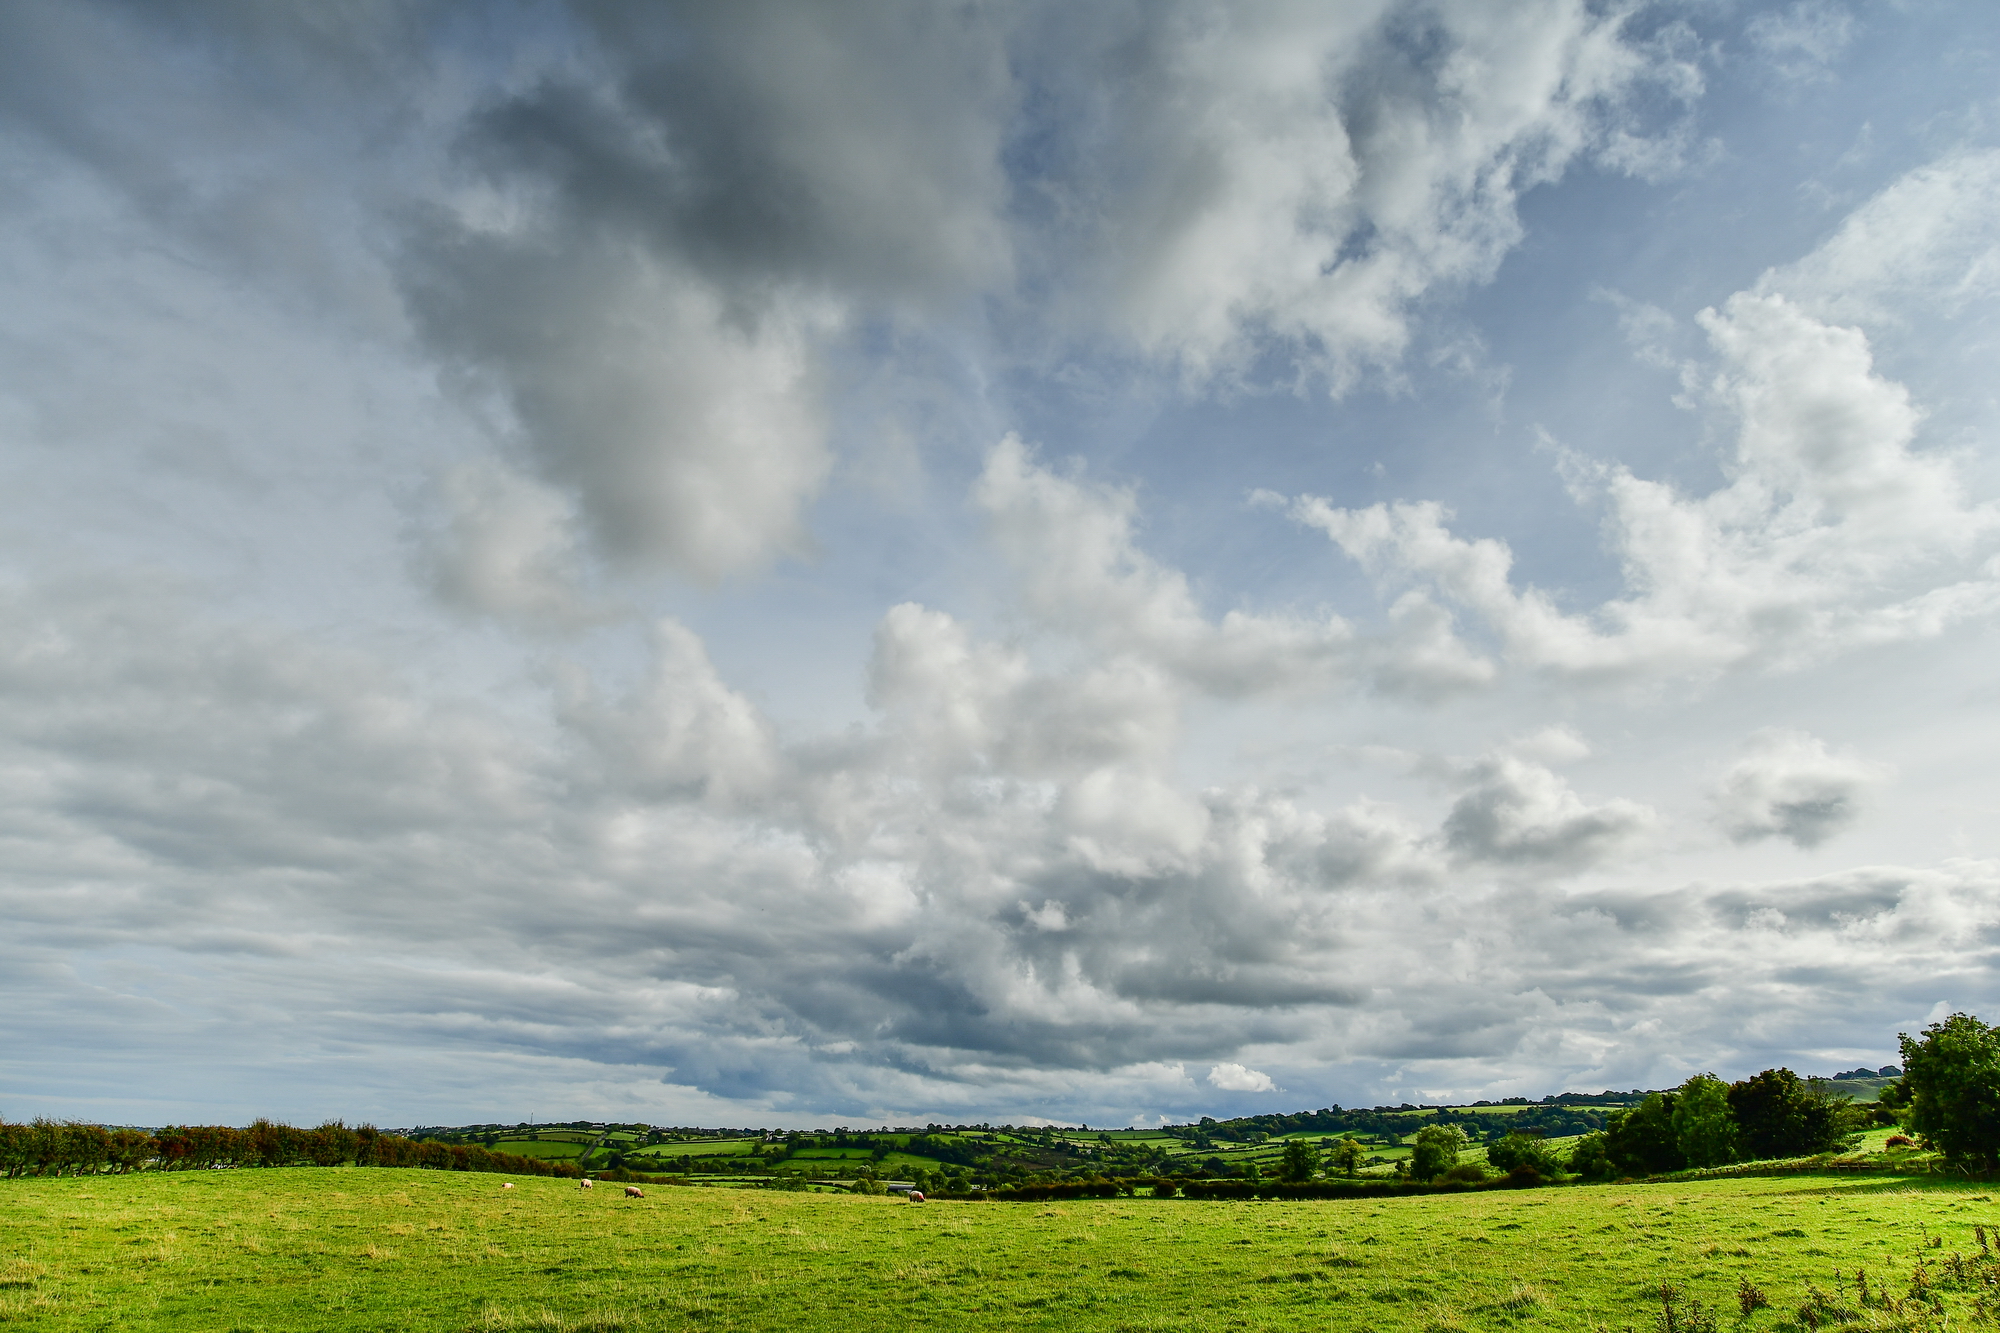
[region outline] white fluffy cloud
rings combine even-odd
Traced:
[[[1025,602],[1046,625],[1079,637],[1101,653],[1140,658],[1203,691],[1226,697],[1321,688],[1344,681],[1366,680],[1385,693],[1431,698],[1477,687],[1492,679],[1493,665],[1455,639],[1441,610],[1419,596],[1400,600],[1382,633],[1360,635],[1337,615],[1313,619],[1232,609],[1212,620],[1203,614],[1184,574],[1161,566],[1141,549],[1134,530],[1137,499],[1130,491],[1098,486],[1044,468],[1018,439],[1010,436],[991,451],[972,498],[989,519],[997,544],[1021,574]]]
[[[1486,281],[1521,234],[1516,200],[1587,154],[1623,169],[1644,158],[1627,103],[1664,89],[1671,98],[1697,95],[1700,76],[1667,45],[1635,43],[1625,32],[1631,15],[1560,0],[1522,4],[1183,5],[1161,10],[1143,46],[1122,29],[1071,20],[1091,56],[1120,49],[1125,95],[1107,102],[1094,93],[1078,161],[1087,168],[1049,183],[1065,206],[1080,212],[1092,267],[1064,272],[1079,304],[1107,310],[1142,350],[1177,361],[1196,378],[1243,372],[1275,343],[1300,374],[1346,388],[1361,371],[1394,365],[1412,338],[1412,308],[1433,288]]]
[[[1278,1090],[1269,1075],[1234,1062],[1225,1062],[1213,1066],[1206,1077],[1211,1086],[1227,1091],[1248,1092],[1273,1092]]]
[[[1447,847],[1456,858],[1544,870],[1580,869],[1598,862],[1631,844],[1657,823],[1655,813],[1639,803],[1617,798],[1597,806],[1588,805],[1550,769],[1511,755],[1497,755],[1470,766],[1464,775],[1465,790],[1454,802],[1442,830]]]
[[[1801,847],[1814,847],[1844,830],[1858,818],[1861,795],[1882,776],[1880,769],[1854,757],[1834,753],[1817,737],[1794,730],[1766,729],[1751,737],[1742,757],[1724,774],[1713,795],[1716,820],[1730,837],[1742,843],[1779,836]]]
[[[596,602],[583,587],[584,575],[574,530],[574,513],[558,494],[502,468],[464,464],[446,477],[447,525],[431,537],[423,554],[429,582],[443,600],[472,612],[537,627],[570,628],[606,618],[612,610]]]
[[[1447,509],[1434,502],[1394,502],[1348,510],[1311,495],[1292,502],[1294,519],[1321,530],[1388,585],[1438,597],[1471,617],[1515,664],[1589,677],[1697,676],[1740,667],[1795,667],[1839,649],[1929,635],[2000,605],[2000,570],[1994,552],[2000,509],[1966,494],[1958,457],[1919,444],[1923,414],[1903,385],[1879,373],[1865,332],[1831,321],[1841,314],[1887,318],[1917,298],[1959,305],[1992,288],[1995,155],[1965,154],[1911,173],[1859,208],[1815,253],[1697,316],[1715,359],[1682,368],[1688,395],[1719,410],[1733,424],[1733,447],[1721,461],[1726,483],[1701,496],[1571,452],[1563,458],[1574,496],[1603,507],[1605,543],[1621,566],[1627,592],[1586,611],[1573,611],[1551,590],[1515,586],[1512,553],[1503,541],[1456,536]]]
[[[1373,801],[1326,809],[1244,786],[1188,791],[1162,767],[1177,691],[1140,696],[1166,715],[1123,729],[1131,681],[1035,673],[935,612],[892,609],[877,650],[878,725],[838,739],[787,738],[720,677],[696,636],[675,622],[658,627],[649,672],[629,691],[569,683],[558,733],[523,731],[482,710],[427,706],[393,672],[289,638],[191,626],[171,598],[110,588],[8,599],[0,690],[0,776],[8,788],[10,1011],[43,1013],[49,1043],[89,1042],[105,1067],[139,1066],[169,1031],[225,1050],[282,1032],[287,1046],[343,1071],[351,1044],[431,1049],[434,1070],[502,1057],[525,1087],[641,1069],[677,1088],[656,1096],[762,1118],[1027,1114],[1045,1096],[1079,1107],[1200,1107],[1203,1094],[1159,1071],[1206,1064],[1209,1095],[1320,1085],[1325,1065],[1366,1069],[1379,1087],[1455,1086],[1480,1071],[1628,1086],[1664,1077],[1653,1032],[1672,1029],[1705,1051],[1759,1051],[1915,1001],[1910,987],[1950,981],[1913,962],[1990,928],[2000,871],[1986,863],[1847,874],[1790,884],[1657,891],[1555,890],[1552,881],[1642,842],[1657,817],[1631,800],[1585,800],[1548,767],[1588,757],[1573,732],[1539,732],[1485,758],[1440,768],[1452,803],[1437,822]],[[1843,766],[1798,738],[1777,738],[1724,791],[1802,842],[1826,825],[1821,799]],[[150,1104],[226,1100],[156,1074]],[[1752,1031],[1723,1030],[1714,1014],[1755,1009]],[[113,976],[95,962],[135,948],[141,961]],[[1839,975],[1843,1009],[1830,1013],[1821,979]]]
[[[1924,635],[2000,604],[1991,551],[1997,511],[1964,495],[1954,459],[1915,448],[1920,415],[1903,386],[1876,374],[1864,334],[1815,319],[1780,295],[1741,293],[1700,317],[1719,364],[1699,387],[1733,415],[1737,427],[1726,485],[1698,498],[1616,466],[1571,459],[1576,491],[1606,506],[1605,537],[1621,563],[1629,593],[1583,613],[1565,611],[1550,591],[1513,585],[1511,552],[1503,541],[1459,538],[1436,502],[1400,502],[1347,510],[1315,497],[1299,498],[1291,511],[1392,585],[1417,582],[1478,619],[1513,661],[1526,666],[1594,676],[1697,675],[1743,666],[1795,666],[1838,648]]]

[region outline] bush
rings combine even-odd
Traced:
[[[1476,1184],[1485,1182],[1489,1177],[1485,1168],[1477,1163],[1462,1163],[1453,1166],[1435,1178],[1437,1183],[1455,1183]]]

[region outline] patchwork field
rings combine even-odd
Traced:
[[[906,1203],[884,1198],[657,1187],[635,1201],[606,1186],[585,1194],[566,1182],[430,1171],[303,1168],[0,1182],[0,1322],[46,1330],[907,1329],[1223,1330],[1228,1329],[1653,1329],[1662,1281],[1709,1306],[1730,1329],[1799,1327],[1798,1308],[1820,1290],[1817,1324],[1856,1304],[1857,1269],[1903,1307],[1859,1306],[1868,1323],[1907,1324],[1921,1308],[1908,1300],[1915,1265],[1958,1324],[1970,1321],[1985,1261],[1972,1228],[2000,1223],[1991,1187],[1848,1175],[1511,1191],[1366,1202],[1230,1203],[1145,1199],[1043,1205]],[[1739,1317],[1737,1291],[1745,1279],[1766,1292],[1772,1308]]]

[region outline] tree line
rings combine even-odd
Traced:
[[[1733,1162],[1807,1157],[1835,1150],[1869,1125],[1898,1124],[1954,1165],[1982,1171],[2000,1171],[2000,1031],[1962,1012],[1900,1039],[1904,1074],[1869,1107],[1852,1103],[1823,1081],[1802,1079],[1787,1068],[1771,1069],[1732,1084],[1705,1073],[1607,1115],[1603,1128],[1584,1135],[1561,1157],[1531,1126],[1488,1142],[1485,1165],[1458,1160],[1470,1138],[1460,1124],[1440,1118],[1423,1125],[1399,1171],[1411,1185],[1478,1185],[1497,1170],[1518,1184],[1568,1177],[1602,1180],[1719,1166]],[[412,1138],[333,1120],[308,1130],[260,1118],[248,1127],[170,1126],[153,1131],[44,1119],[26,1123],[0,1122],[0,1172],[7,1176],[344,1164],[576,1178],[577,1165],[511,1154],[481,1145]],[[1274,1186],[1317,1187],[1324,1176],[1358,1178],[1366,1151],[1353,1137],[1327,1141],[1324,1155],[1301,1138],[1287,1139]],[[927,1133],[909,1138],[911,1148],[983,1164],[992,1148]],[[903,1145],[898,1136],[840,1135],[834,1141],[881,1148]],[[1156,1167],[1136,1171],[1142,1187],[1167,1183]],[[1190,1182],[1176,1172],[1177,1188],[1194,1195],[1219,1182]],[[780,1158],[807,1144],[803,1135],[771,1149]],[[762,1155],[747,1159],[746,1166],[769,1166]],[[956,1173],[936,1185],[962,1185]],[[1354,1115],[1330,1108],[1317,1116]]]
[[[484,1172],[573,1178],[581,1174],[575,1165],[491,1150],[480,1145],[410,1139],[367,1126],[349,1127],[336,1119],[309,1130],[262,1118],[243,1128],[224,1126],[167,1126],[154,1131],[39,1118],[27,1123],[0,1121],[0,1172],[10,1179],[28,1175],[87,1175],[145,1170],[186,1170],[347,1165]]]

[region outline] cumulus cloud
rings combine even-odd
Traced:
[[[585,591],[583,565],[573,531],[574,513],[559,494],[497,466],[461,465],[444,479],[449,516],[446,528],[430,536],[422,561],[430,583],[442,600],[473,612],[535,627],[572,628],[604,620],[616,613]]]
[[[1274,1092],[1278,1090],[1269,1075],[1234,1062],[1224,1062],[1211,1067],[1206,1079],[1212,1086],[1226,1091],[1249,1092]]]
[[[1057,31],[1088,59],[1057,70],[1086,85],[1056,84],[1078,102],[1074,166],[1046,184],[1065,209],[1077,211],[1089,267],[1057,266],[1080,307],[1103,311],[1146,353],[1176,361],[1194,378],[1240,374],[1273,345],[1304,375],[1343,390],[1362,372],[1395,364],[1411,339],[1413,307],[1432,288],[1486,281],[1520,236],[1517,198],[1588,154],[1620,170],[1637,167],[1646,133],[1629,108],[1644,95],[1697,96],[1700,76],[1667,45],[1628,37],[1627,15],[1559,1],[1503,7],[1473,3],[1345,5],[1320,11],[1280,5],[1184,5],[1158,11],[1142,42],[1122,26],[1071,17]],[[1122,95],[1103,99],[1097,62],[1117,56]]]
[[[833,740],[788,740],[724,681],[685,626],[659,626],[650,671],[627,691],[571,684],[560,733],[526,731],[483,709],[430,706],[379,664],[180,615],[171,596],[109,587],[5,598],[0,721],[9,1000],[49,1013],[48,1041],[89,1041],[107,1067],[143,1062],[169,1031],[205,1050],[258,1049],[274,1030],[345,1079],[352,1047],[429,1050],[430,1067],[481,1087],[478,1061],[504,1060],[522,1086],[643,1075],[673,1085],[656,1095],[765,1117],[1028,1113],[1039,1098],[1181,1109],[1218,1093],[1259,1095],[1343,1062],[1403,1088],[1466,1078],[1482,1062],[1623,1086],[1660,1077],[1658,1031],[1706,1052],[1757,1051],[1902,1005],[1913,975],[1929,990],[1978,965],[1958,946],[1992,929],[2000,868],[1879,869],[1793,884],[1559,893],[1550,882],[1643,836],[1649,814],[1632,802],[1584,800],[1542,764],[1581,758],[1574,735],[1541,732],[1460,769],[1456,803],[1438,825],[1374,802],[1323,809],[1244,786],[1192,792],[1116,746],[1086,765],[952,767],[912,759],[892,709],[942,747],[1006,732],[897,695],[874,732]],[[1798,791],[1781,773],[1766,807],[1781,821]],[[151,1095],[214,1100],[170,1079]],[[113,976],[87,961],[139,949]],[[1198,1094],[1177,1068],[1210,1068]]]
[[[1744,843],[1780,836],[1802,848],[1814,847],[1850,827],[1858,816],[1861,796],[1882,776],[1880,769],[1854,757],[1833,752],[1819,738],[1797,730],[1765,729],[1751,737],[1741,758],[1724,774],[1713,794],[1716,821],[1733,840]]]
[[[559,716],[586,743],[593,762],[611,791],[654,800],[682,797],[726,804],[732,797],[766,791],[778,776],[781,761],[770,725],[747,699],[721,681],[700,639],[680,623],[668,619],[654,627],[652,667],[642,685],[622,698],[605,701],[588,678],[574,673]]]
[[[1518,199],[1583,161],[1628,171],[1674,137],[1652,107],[1690,103],[1701,77],[1668,30],[1571,0],[1352,4],[1329,8],[1199,1],[1090,11],[1035,1],[941,12],[910,0],[870,0],[829,12],[800,0],[738,4],[562,3],[520,27],[453,21],[453,5],[243,16],[210,7],[166,17],[109,5],[28,6],[11,14],[6,112],[58,151],[83,159],[195,245],[336,305],[372,329],[412,328],[516,464],[567,495],[598,554],[715,579],[805,551],[808,512],[833,472],[839,364],[894,362],[893,348],[986,344],[1001,365],[1077,354],[1178,372],[1193,390],[1254,377],[1264,358],[1338,389],[1396,369],[1433,294],[1487,281],[1521,237]],[[211,146],[209,172],[150,141],[164,123]],[[284,116],[270,116],[271,81],[284,85]]]
[[[1203,613],[1183,572],[1163,566],[1142,550],[1135,531],[1137,496],[1129,490],[1101,486],[1047,469],[1012,435],[993,448],[973,494],[973,503],[989,517],[994,538],[1021,576],[1023,601],[1043,624],[1081,638],[1099,652],[1144,659],[1194,687],[1223,698],[1316,688],[1364,678],[1386,693],[1435,698],[1485,685],[1493,676],[1493,665],[1450,634],[1445,613],[1420,595],[1403,598],[1392,610],[1386,632],[1361,636],[1337,615],[1314,619],[1233,609],[1212,620]]]
[[[1505,753],[1476,762],[1465,773],[1466,788],[1454,802],[1442,828],[1446,845],[1457,859],[1554,870],[1579,869],[1597,863],[1630,845],[1658,823],[1654,812],[1639,803],[1617,798],[1596,806],[1587,805],[1553,770]]]
[[[1920,415],[1903,386],[1876,373],[1864,334],[1820,321],[1782,296],[1744,292],[1700,316],[1719,364],[1701,388],[1734,416],[1737,426],[1728,484],[1698,498],[1615,465],[1569,460],[1576,490],[1605,504],[1605,537],[1622,564],[1629,593],[1583,613],[1568,611],[1547,589],[1515,587],[1506,543],[1455,536],[1443,505],[1403,501],[1348,510],[1312,496],[1295,501],[1291,512],[1392,585],[1417,582],[1478,619],[1517,664],[1569,673],[1610,677],[1708,673],[1741,666],[1794,666],[1840,648],[1926,635],[2000,604],[2000,586],[1987,562],[1997,511],[1965,497],[1954,459],[1914,448]]]
[[[1703,317],[1712,352],[1687,391],[1734,421],[1724,487],[1704,497],[1572,459],[1577,491],[1602,498],[1628,588],[1592,611],[1515,581],[1505,545],[1459,536],[1441,506],[1296,504],[1390,588],[1380,625],[1319,609],[1233,604],[1146,549],[1140,493],[1005,440],[980,461],[958,555],[1000,557],[991,588],[912,578],[870,599],[865,694],[826,728],[769,713],[693,627],[730,621],[715,601],[474,664],[394,582],[398,552],[341,571],[379,600],[309,613],[328,564],[249,593],[115,572],[136,547],[234,540],[235,511],[160,500],[95,577],[62,580],[9,529],[0,586],[0,1007],[17,1016],[6,1085],[82,1090],[128,1120],[267,1112],[273,1046],[297,1055],[293,1114],[407,1114],[419,1088],[449,1117],[515,1094],[683,1121],[1181,1116],[1303,1087],[1462,1089],[1470,1080],[1657,1082],[1682,1048],[1710,1063],[1862,1032],[1982,985],[2000,869],[1978,860],[1775,884],[1681,883],[1610,892],[1660,821],[1586,756],[1504,663],[1575,675],[1702,674],[1925,632],[1989,605],[1989,516],[1920,440],[1921,414],[1835,304],[1839,291],[1987,290],[1987,159],[1966,154],[1885,194],[1819,253]],[[1441,295],[1490,279],[1521,237],[1520,199],[1582,163],[1645,174],[1673,168],[1679,114],[1701,91],[1684,29],[1575,2],[930,7],[552,4],[518,27],[435,6],[247,10],[27,4],[0,14],[0,132],[10,171],[131,205],[115,246],[72,236],[60,197],[10,273],[70,249],[141,252],[336,325],[356,362],[387,356],[428,394],[359,402],[338,432],[354,490],[402,497],[439,478],[419,565],[427,590],[463,611],[545,631],[600,623],[602,583],[653,567],[717,582],[810,549],[815,506],[866,421],[856,380],[904,374],[899,355],[960,361],[982,420],[1026,374],[1178,379],[1185,393],[1393,381]],[[1722,779],[1717,818],[1736,837],[1828,837],[1866,789],[1860,766],[1808,739],[1760,742]],[[1221,758],[1244,718],[1320,751],[1417,721],[1428,789],[1285,779]],[[6,430],[45,445],[65,438],[8,401]],[[246,450],[258,434],[215,413],[188,422]],[[213,360],[150,382],[266,374]],[[464,432],[438,446],[415,400]],[[1925,215],[1933,240],[1883,248]],[[99,477],[69,500],[96,515]]]

